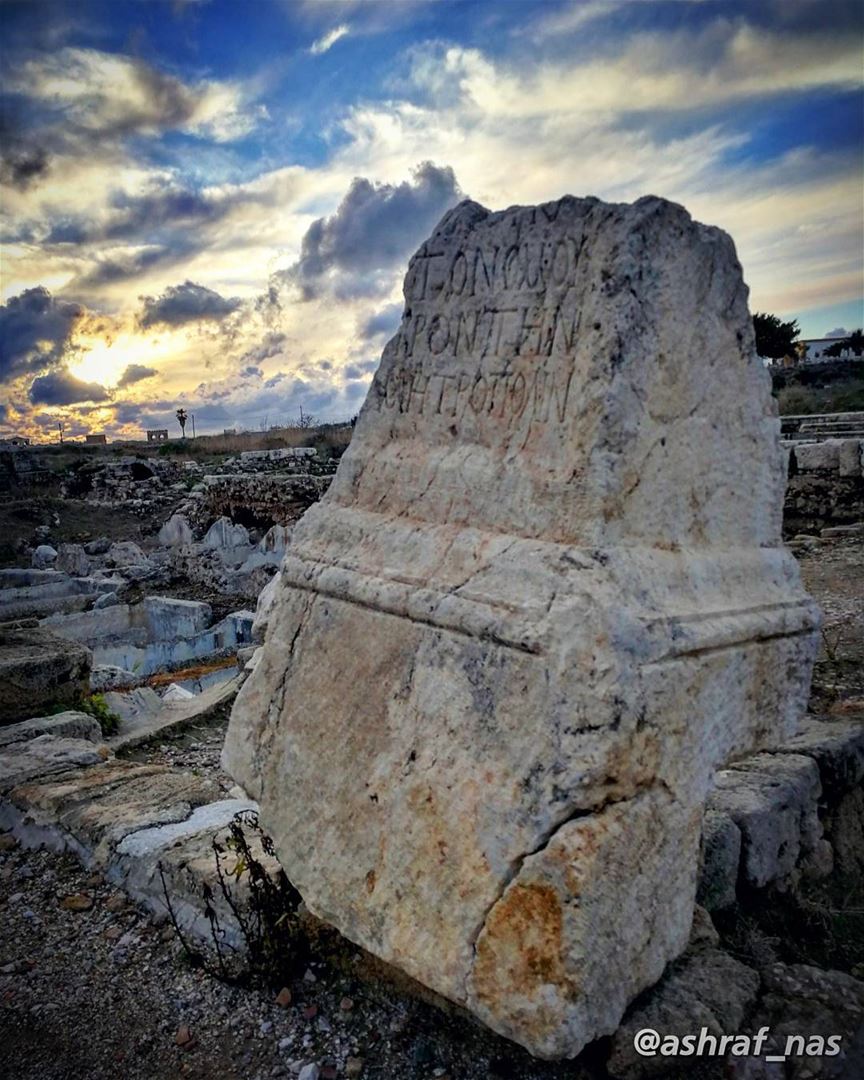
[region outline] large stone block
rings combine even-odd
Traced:
[[[78,642],[64,640],[42,628],[0,629],[0,724],[42,715],[52,706],[74,704],[88,689],[92,657],[90,651]]]
[[[767,375],[756,358],[745,287],[730,238],[692,221],[684,209],[652,197],[628,206],[570,198],[495,214],[467,201],[448,214],[408,266],[402,324],[387,347],[332,487],[295,527],[276,584],[262,657],[237,697],[224,749],[224,765],[256,800],[286,872],[316,915],[543,1058],[572,1057],[590,1040],[615,1030],[627,1005],[687,945],[693,908],[703,807],[715,770],[733,755],[771,745],[794,732],[806,701],[819,617],[779,536],[785,473]]]

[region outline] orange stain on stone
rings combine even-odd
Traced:
[[[474,988],[480,999],[490,1003],[499,997],[543,1000],[537,994],[543,986],[554,985],[562,996],[573,999],[578,996],[578,988],[563,964],[562,915],[560,897],[552,886],[537,882],[512,885],[490,913],[485,929],[478,942],[473,977]]]

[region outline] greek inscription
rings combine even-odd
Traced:
[[[440,295],[446,298],[483,296],[502,291],[537,291],[552,285],[561,288],[574,283],[583,241],[578,241],[571,236],[549,241],[521,240],[517,229],[512,242],[505,247],[461,249],[449,258],[445,253],[424,249],[413,259],[407,276],[406,291],[409,301],[433,300]]]
[[[509,422],[519,421],[528,411],[531,423],[563,423],[567,415],[573,375],[572,370],[554,371],[544,367],[517,370],[491,371],[478,366],[473,372],[463,371],[458,376],[392,367],[383,383],[377,375],[373,386],[378,409],[420,415],[427,413],[458,419],[467,411],[477,417],[485,416]]]

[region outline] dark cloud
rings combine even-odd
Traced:
[[[282,332],[268,332],[260,344],[246,351],[241,358],[241,362],[256,364],[260,363],[281,353],[287,340],[287,335]]]
[[[85,309],[79,304],[54,298],[46,288],[39,286],[26,290],[0,307],[0,383],[25,373],[38,371],[60,360],[64,354],[75,326],[85,314]]]
[[[115,422],[123,425],[137,423],[140,419],[142,413],[147,406],[139,403],[125,402],[115,404],[114,413]]]
[[[364,178],[356,178],[334,214],[314,221],[303,238],[300,259],[281,276],[298,285],[304,298],[311,299],[328,289],[341,298],[378,295],[392,286],[392,269],[401,265],[448,209],[463,197],[452,168],[425,162],[415,170],[412,181],[397,185],[375,184]]]
[[[224,298],[218,293],[188,280],[181,285],[168,287],[160,297],[143,297],[143,308],[137,319],[142,329],[158,325],[179,326],[193,321],[212,320],[221,320],[237,310],[241,303],[239,298]]]
[[[6,421],[8,413],[8,406],[4,403],[0,402],[0,423],[4,423]]]
[[[263,374],[262,370],[258,367],[253,365],[249,365],[240,372],[243,377],[261,377]]]
[[[115,241],[165,238],[166,231],[187,227],[192,228],[216,221],[228,213],[234,204],[231,200],[216,201],[193,189],[171,188],[153,191],[142,196],[129,196],[121,193],[114,196],[110,212],[104,221],[98,222],[79,217],[59,217],[53,223],[45,238],[47,244],[72,243],[93,243],[108,240]],[[184,246],[192,241],[184,236]]]
[[[343,373],[346,379],[351,380],[362,380],[375,371],[378,366],[379,360],[370,360],[360,363],[353,363],[346,366]]]
[[[140,364],[130,363],[126,368],[122,374],[117,384],[118,388],[122,388],[143,380],[154,376],[158,373],[157,369]]]
[[[97,287],[131,279],[158,265],[179,261],[187,252],[181,245],[175,247],[155,247],[125,258],[110,258],[99,260],[92,269],[75,280],[75,289]]]
[[[381,336],[391,336],[399,326],[402,313],[402,302],[396,302],[386,306],[375,314],[360,323],[357,334],[365,340],[369,340]]]
[[[35,405],[63,406],[86,401],[103,401],[109,399],[109,394],[101,384],[84,382],[72,375],[64,368],[36,378],[31,385],[29,392],[29,400]]]

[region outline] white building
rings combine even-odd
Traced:
[[[842,350],[840,357],[826,355],[826,350],[835,345],[844,338],[832,337],[826,337],[818,339],[801,339],[796,344],[799,354],[801,363],[822,363],[837,359],[843,359],[854,358],[855,354],[848,348]]]

